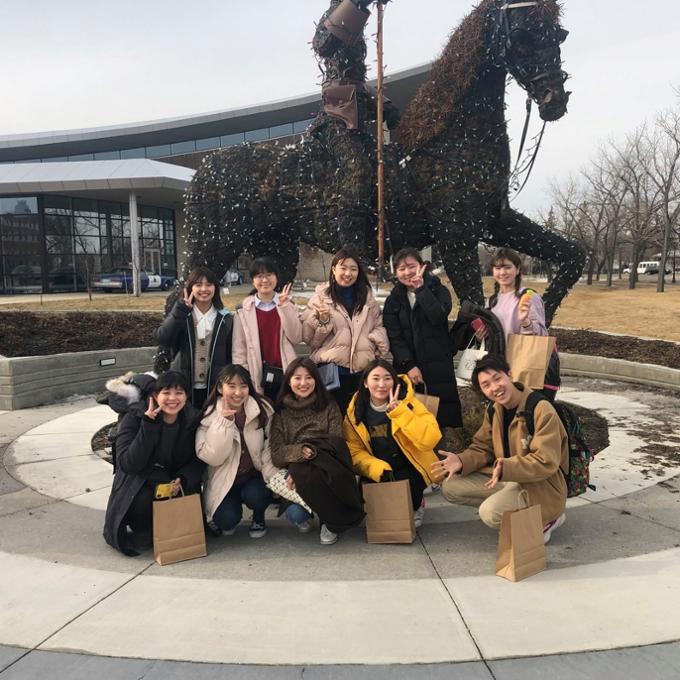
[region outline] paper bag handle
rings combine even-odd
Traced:
[[[518,510],[525,509],[530,507],[530,502],[529,495],[526,489],[521,489],[518,495],[518,499],[517,508]],[[522,501],[525,502],[523,506],[521,505]]]

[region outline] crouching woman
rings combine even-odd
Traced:
[[[436,419],[416,397],[410,379],[405,375],[398,375],[389,363],[381,359],[376,359],[368,364],[363,374],[359,389],[350,402],[343,427],[355,470],[363,477],[375,482],[409,479],[416,526],[421,526],[424,513],[423,490],[435,480],[430,474],[431,465],[438,460],[434,448],[441,438],[441,432]]]
[[[249,531],[250,538],[261,538],[266,534],[265,511],[274,498],[265,483],[278,471],[272,462],[269,445],[269,434],[273,409],[255,390],[249,372],[241,366],[230,364],[222,369],[204,407],[204,415],[196,435],[196,449],[198,457],[208,465],[203,495],[204,509],[209,527],[214,534],[232,535],[242,518],[244,503],[253,513]]]
[[[272,427],[272,458],[276,466],[288,468],[290,484],[320,518],[320,544],[330,545],[336,542],[339,534],[361,522],[364,516],[361,500],[347,446],[342,437],[342,417],[339,408],[324,386],[317,367],[310,358],[299,358],[291,362],[284,376],[282,389],[279,396]],[[302,534],[312,529],[311,518],[299,505],[291,504],[286,511],[288,518],[295,523]]]
[[[161,375],[154,384],[144,412],[140,409],[130,409],[121,422],[116,440],[115,475],[105,517],[104,536],[108,544],[127,555],[134,556],[139,554],[138,550],[150,547],[152,528],[152,505],[157,485],[170,484],[170,496],[176,496],[182,492],[189,494],[199,492],[204,465],[195,455],[195,437],[201,414],[188,403],[189,385],[183,374],[172,370]]]

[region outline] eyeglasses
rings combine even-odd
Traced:
[[[268,280],[274,278],[276,278],[276,274],[272,273],[259,273],[261,274],[256,274],[253,278],[254,281],[258,280],[262,281],[263,280]]]

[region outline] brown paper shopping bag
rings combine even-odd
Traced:
[[[439,409],[440,397],[428,394],[426,385],[425,388],[425,393],[423,394],[416,392],[415,395],[418,400],[428,409],[432,415],[436,417]]]
[[[392,482],[364,483],[362,487],[366,516],[366,522],[367,542],[383,544],[392,543],[413,543],[416,536],[409,480],[401,480]]]
[[[202,509],[199,494],[194,494],[163,500],[157,500],[153,502],[153,535],[154,557],[158,565],[166,565],[181,561],[202,557],[207,555]]]
[[[511,334],[508,338],[506,350],[506,359],[511,369],[513,380],[521,382],[527,387],[538,389],[542,389],[544,385],[544,380],[551,355],[555,348],[555,338],[551,336],[542,336]]]
[[[514,582],[519,581],[542,571],[547,567],[543,537],[543,526],[540,505],[536,505],[503,513],[500,530],[496,564],[496,575],[503,577]],[[527,505],[529,501],[527,492],[523,490],[520,494],[520,504]]]

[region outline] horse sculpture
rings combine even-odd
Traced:
[[[560,46],[567,34],[559,24],[560,7],[555,0],[507,3],[500,0],[483,0],[454,31],[440,58],[433,65],[429,77],[406,108],[394,135],[398,141],[385,148],[386,216],[391,247],[436,245],[458,298],[484,303],[477,247],[479,242],[510,247],[554,264],[557,271],[544,296],[547,323],[583,269],[584,255],[578,247],[508,207],[510,156],[504,109],[506,79],[509,73],[537,104],[542,120],[551,122],[565,115],[569,94],[564,89],[565,74],[561,67]],[[338,186],[334,164],[334,150],[322,137],[309,132],[296,144],[272,142],[232,147],[207,155],[188,189],[186,199],[188,268],[203,263],[221,275],[244,250],[254,256],[271,255],[279,260],[285,280],[291,280],[296,272],[300,241],[333,253],[348,240],[337,223],[337,193],[353,191],[352,185]],[[354,234],[354,241],[372,245],[376,239],[375,209],[364,206],[365,229]]]

